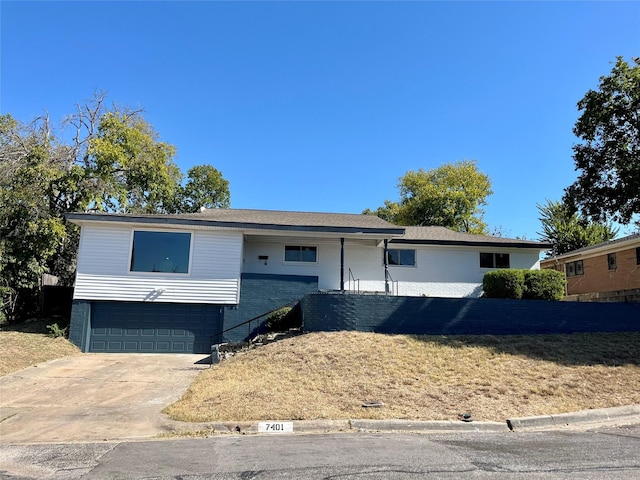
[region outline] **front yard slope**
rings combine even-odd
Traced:
[[[13,326],[3,326],[0,332],[0,377],[43,362],[68,356],[80,354],[80,350],[63,337],[53,338],[46,333],[47,329],[44,321],[33,321]]]
[[[461,413],[471,413],[473,420],[500,421],[510,417],[547,414],[640,403],[640,333],[552,335],[546,336],[490,336],[420,337],[352,332],[331,332],[306,334],[245,352],[223,362],[202,373],[182,398],[165,410],[173,419],[193,422],[222,421],[344,419],[352,418],[441,420],[456,419]],[[381,408],[363,408],[364,402],[383,402]]]

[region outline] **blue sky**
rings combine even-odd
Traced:
[[[598,78],[609,73],[616,56],[640,56],[640,2],[51,2],[1,1],[1,31],[0,111],[26,122],[46,111],[57,122],[97,90],[107,91],[110,102],[145,109],[145,116],[165,141],[178,147],[176,162],[184,172],[193,165],[211,163],[230,181],[231,207],[357,213],[398,198],[397,181],[408,170],[436,168],[444,163],[474,159],[491,180],[494,192],[488,199],[485,220],[504,234],[535,239],[540,228],[536,204],[562,197],[563,189],[576,179],[571,148],[576,140],[571,131],[578,116],[576,104],[589,89],[597,88]]]

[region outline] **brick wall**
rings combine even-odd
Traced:
[[[584,274],[567,277],[567,294],[570,295],[597,292],[604,292],[629,289],[640,288],[640,265],[637,265],[635,248],[616,252],[616,270],[609,270],[608,265],[608,258],[606,254],[583,259]],[[563,271],[565,264],[560,264],[557,269]]]
[[[318,290],[318,277],[314,276],[280,275],[243,273],[241,278],[240,301],[239,306],[226,309],[224,313],[224,330],[229,329],[244,322],[290,302],[301,298],[307,294]],[[252,334],[260,323],[264,322],[266,318],[261,318],[254,323],[239,327],[224,334],[220,342],[234,342],[244,340]]]
[[[491,299],[483,298],[457,298],[401,297],[395,296],[316,293],[305,296],[302,302],[302,312],[305,331],[331,331],[350,330],[397,334],[418,334],[441,335],[466,334],[532,334],[629,331],[640,331],[640,304],[630,303],[589,303]]]

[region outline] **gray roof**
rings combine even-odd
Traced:
[[[640,241],[640,233],[630,235],[617,239],[612,240],[589,246],[584,247],[559,255],[545,259],[545,261],[553,260],[562,258],[569,257],[579,254],[585,253],[594,250],[614,246],[625,243],[635,243],[636,240]]]
[[[405,229],[405,235],[401,237],[392,239],[390,243],[409,244],[452,245],[466,245],[494,247],[505,247],[532,248],[543,250],[550,248],[550,244],[534,241],[515,239],[500,237],[463,233],[439,226],[406,226]]]
[[[241,209],[207,209],[201,212],[189,214],[116,214],[94,213],[69,213],[65,217],[72,221],[105,221],[139,223],[157,223],[192,225],[203,225],[219,227],[277,230],[323,232],[381,234],[387,236],[395,236],[404,234],[404,228],[392,224],[374,215],[334,213],[302,212],[263,210]]]
[[[335,213],[303,212],[246,209],[207,209],[197,213],[185,214],[124,214],[102,213],[67,213],[66,218],[72,221],[90,221],[139,223],[146,224],[199,225],[217,227],[266,230],[314,232],[373,234],[393,238],[390,243],[440,245],[464,245],[548,249],[552,245],[533,241],[460,233],[444,227],[433,226],[419,227],[410,226],[404,227],[392,224],[374,215]]]

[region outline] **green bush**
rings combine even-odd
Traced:
[[[524,270],[514,269],[504,269],[487,272],[483,278],[483,284],[484,296],[490,298],[499,298],[520,299],[524,291]]]
[[[288,330],[291,328],[296,328],[301,327],[302,323],[301,310],[299,304],[297,304],[293,307],[284,307],[273,312],[266,318],[265,325],[268,331],[275,332],[279,332]]]
[[[524,280],[525,288],[523,294],[523,298],[529,299],[548,300],[560,300],[564,297],[565,291],[565,286],[566,282],[563,274],[558,271],[547,269],[541,270],[528,270],[524,272]]]
[[[55,324],[47,325],[46,328],[50,331],[49,335],[53,338],[64,337],[67,337],[68,327],[61,328],[58,324],[59,323],[53,323]]]

